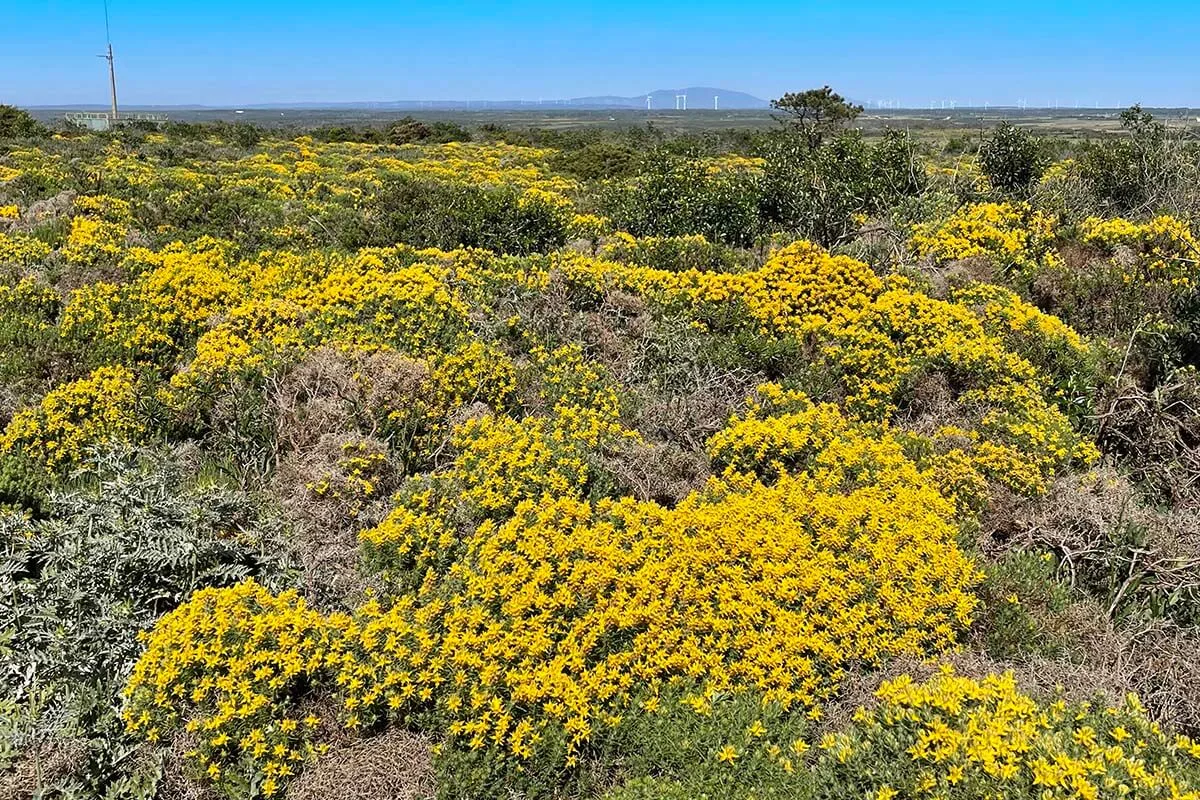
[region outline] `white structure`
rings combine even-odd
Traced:
[[[675,96],[676,102],[676,110],[687,110],[687,94],[678,94]]]
[[[65,119],[72,125],[94,131],[103,132],[108,131],[118,126],[127,125],[137,122],[147,122],[162,125],[169,121],[165,114],[136,113],[132,114],[126,113],[118,118],[113,116],[108,112],[66,112]]]

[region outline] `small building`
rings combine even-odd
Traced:
[[[164,114],[142,113],[131,113],[123,114],[114,120],[113,115],[108,112],[68,112],[65,116],[68,123],[78,127],[100,132],[108,131],[115,127],[126,125],[136,122],[143,122],[159,125],[167,123],[169,118]]]

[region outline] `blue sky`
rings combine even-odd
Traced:
[[[538,99],[600,94],[635,95],[652,89],[706,84],[768,97],[826,83],[859,100],[887,99],[921,107],[935,101],[1080,105],[1200,105],[1200,11],[1193,0],[1131,3],[1009,0],[907,3],[864,0],[855,3],[759,2],[470,2],[444,3],[216,0],[188,3],[109,0],[122,103],[237,105],[264,102],[418,99]],[[7,0],[0,14],[0,101],[23,105],[105,103],[104,28],[102,1]]]

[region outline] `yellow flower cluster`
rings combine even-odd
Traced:
[[[205,323],[243,297],[246,289],[229,275],[226,263],[228,245],[212,239],[202,239],[188,245],[174,244],[158,252],[137,248],[128,254],[124,267],[135,272],[135,278],[120,285],[102,282],[86,285],[72,294],[64,310],[61,328],[63,336],[91,346],[103,345],[128,363],[170,363],[199,334]]]
[[[681,309],[705,327],[745,327],[763,332],[801,335],[813,342],[841,375],[846,394],[845,407],[853,416],[880,422],[897,416],[914,384],[930,373],[949,374],[960,387],[959,407],[975,411],[968,437],[973,440],[972,457],[983,474],[1024,491],[1040,491],[1056,469],[1074,459],[1094,458],[1057,405],[1067,390],[1046,377],[1086,358],[1086,347],[1066,326],[1006,293],[980,290],[955,302],[939,301],[915,290],[903,279],[880,280],[865,264],[801,242],[780,250],[759,270],[739,273],[675,272],[599,261],[581,256],[565,256],[555,264],[570,280],[599,292],[615,287],[641,295],[667,309]],[[1043,341],[1032,335],[1033,328],[1053,335]],[[952,482],[974,483],[974,479],[961,475]]]
[[[870,297],[879,291],[883,283],[866,264],[845,256],[834,256],[809,242],[796,242],[774,253],[761,269],[739,273],[709,272],[695,269],[680,271],[659,270],[591,259],[580,255],[565,255],[556,261],[556,267],[570,280],[598,291],[617,288],[636,293],[670,307],[697,308],[694,313],[705,323],[716,328],[730,323],[743,314],[762,332],[806,333],[826,325],[832,320],[849,318],[870,302]]]
[[[1058,257],[1051,248],[1057,235],[1057,219],[1024,203],[1005,202],[968,205],[960,209],[944,222],[915,225],[909,246],[918,257],[941,263],[983,256],[993,260],[1001,267],[1030,272],[1057,262]]]
[[[12,264],[20,266],[31,266],[40,262],[50,254],[51,249],[46,243],[34,238],[17,234],[8,235],[0,232],[0,265]]]
[[[19,219],[20,215],[19,207],[15,205],[0,205],[0,219]]]
[[[202,335],[196,343],[196,356],[186,370],[172,378],[173,387],[191,391],[215,379],[259,367],[270,353],[298,353],[327,343],[376,350],[387,346],[415,356],[435,351],[449,344],[466,322],[467,305],[450,283],[448,271],[436,265],[418,264],[401,266],[388,263],[377,253],[364,251],[354,258],[330,257],[328,272],[311,283],[300,281],[273,294],[258,276],[251,276],[249,283],[263,288],[242,303],[229,308],[225,318]]]
[[[59,293],[34,278],[23,278],[14,285],[0,284],[0,311],[10,319],[34,320],[39,329],[46,330],[53,328],[51,321],[55,319],[60,303]]]
[[[231,265],[218,247],[128,256],[134,290],[122,288],[99,323],[134,320],[162,296],[179,306],[164,329],[195,332],[195,357],[172,379],[176,392],[201,391],[209,379],[265,366],[273,353],[298,354],[323,345],[373,352],[391,347],[428,367],[429,391],[415,413],[442,420],[455,405],[485,402],[452,432],[447,457],[401,487],[389,518],[360,536],[369,564],[383,572],[389,592],[348,616],[314,614],[289,595],[273,597],[254,585],[199,596],[156,629],[130,689],[127,711],[132,729],[160,736],[184,718],[222,742],[202,750],[202,767],[223,776],[249,754],[255,780],[283,780],[279,761],[253,755],[261,740],[293,721],[297,686],[336,694],[350,728],[431,710],[454,741],[528,758],[550,731],[579,753],[596,732],[679,691],[703,714],[718,692],[752,690],[783,706],[816,710],[835,690],[849,665],[943,651],[970,620],[979,573],[957,544],[960,516],[980,504],[990,479],[1036,493],[1058,467],[1089,454],[1058,405],[1052,384],[1060,363],[1025,347],[1037,335],[1076,357],[1087,348],[1069,329],[1004,292],[978,289],[949,301],[931,299],[901,279],[882,280],[864,263],[800,242],[781,249],[756,271],[658,270],[570,254],[523,260],[395,247],[348,255],[266,253]],[[703,330],[799,337],[838,379],[843,394],[824,404],[770,383],[708,445],[719,476],[674,507],[608,496],[597,487],[608,448],[637,439],[621,425],[621,401],[608,376],[577,345],[551,350],[526,341],[528,358],[517,362],[469,334],[474,316],[511,291],[540,290],[556,277],[585,295],[617,288],[640,296],[659,313],[678,313]],[[919,435],[901,426],[917,382],[940,374],[952,388],[956,424]],[[345,466],[355,480],[371,482],[370,454],[350,453]],[[368,493],[362,483],[313,490]],[[272,634],[301,624],[304,635]],[[68,316],[84,318],[82,300]]]
[[[262,795],[273,796],[280,785],[323,746],[312,741],[312,731],[322,720],[299,707],[295,693],[296,685],[312,680],[320,671],[337,662],[329,641],[343,622],[340,617],[327,618],[309,608],[293,591],[274,596],[251,580],[228,589],[207,589],[197,592],[188,603],[163,617],[151,636],[146,637],[147,648],[125,686],[123,715],[128,729],[153,742],[170,735],[182,723],[199,744],[187,754],[198,771],[217,784],[249,778]],[[201,715],[182,720],[179,709],[185,705],[204,710]],[[234,774],[229,764],[250,765],[245,774]]]
[[[1144,223],[1138,223],[1119,218],[1110,219],[1088,218],[1081,225],[1081,238],[1084,243],[1092,245],[1110,254],[1119,247],[1130,248],[1138,257],[1136,265],[1122,264],[1126,282],[1144,281],[1169,283],[1174,286],[1192,286],[1200,256],[1200,244],[1194,236],[1188,222],[1166,215],[1156,217]]]
[[[612,223],[607,217],[600,216],[593,214],[576,214],[572,218],[568,226],[569,237],[587,240],[594,243],[611,231]]]
[[[336,465],[339,475],[327,476],[309,484],[306,488],[319,498],[337,500],[345,505],[349,516],[356,517],[360,514],[365,504],[376,497],[381,473],[387,468],[387,454],[368,441],[354,440],[343,444]]]
[[[18,452],[51,470],[70,465],[80,460],[87,447],[113,439],[133,439],[144,429],[136,414],[137,395],[133,373],[122,367],[101,367],[87,377],[58,387],[47,394],[38,406],[18,412],[0,435],[0,453]]]
[[[72,220],[67,242],[62,251],[65,259],[72,264],[90,266],[114,260],[120,255],[125,245],[127,230],[123,225],[87,216],[76,216]]]
[[[639,438],[619,424],[620,402],[601,370],[585,361],[580,347],[571,345],[552,351],[534,347],[532,368],[541,373],[538,403],[546,413],[521,419],[493,414],[468,419],[453,432],[452,444],[457,454],[451,468],[432,477],[431,484],[403,499],[383,523],[359,534],[369,560],[389,572],[423,569],[454,552],[453,519],[462,512],[502,519],[510,515],[521,501],[552,497],[582,497],[592,475],[591,455],[612,444]],[[473,368],[462,375],[487,377],[495,388],[489,394],[504,405],[515,377],[502,370],[497,379]],[[444,362],[434,369],[435,382],[452,387],[454,382],[439,378],[454,362]],[[447,402],[465,402],[470,396],[442,390]],[[488,352],[483,346],[471,345],[462,351],[469,355]],[[487,390],[488,381],[478,385]]]
[[[717,174],[731,172],[741,172],[758,173],[762,171],[766,162],[764,158],[745,156],[733,153],[729,153],[722,155],[699,159],[709,174]]]
[[[1089,703],[1071,706],[1061,700],[1045,706],[1019,691],[1011,674],[991,675],[979,681],[957,675],[945,667],[938,675],[920,685],[907,676],[886,683],[877,691],[878,708],[856,712],[854,725],[843,733],[829,734],[821,744],[822,756],[816,768],[829,780],[852,779],[870,796],[1029,798],[1088,800],[1129,797],[1192,800],[1200,799],[1200,786],[1183,783],[1185,771],[1197,774],[1188,762],[1200,755],[1200,747],[1185,737],[1169,738],[1156,724],[1149,721],[1133,695],[1120,707],[1094,707]]]

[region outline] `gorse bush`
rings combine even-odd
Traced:
[[[855,725],[846,732],[830,735],[819,744],[823,754],[815,766],[816,797],[872,796],[1023,797],[1079,797],[1138,796],[1174,798],[1195,797],[1199,747],[1187,737],[1171,737],[1148,719],[1134,697],[1121,707],[1070,706],[1062,700],[1044,706],[1018,690],[1011,674],[976,681],[946,671],[922,685],[904,677],[884,684],[878,691],[879,708],[858,713]]]

